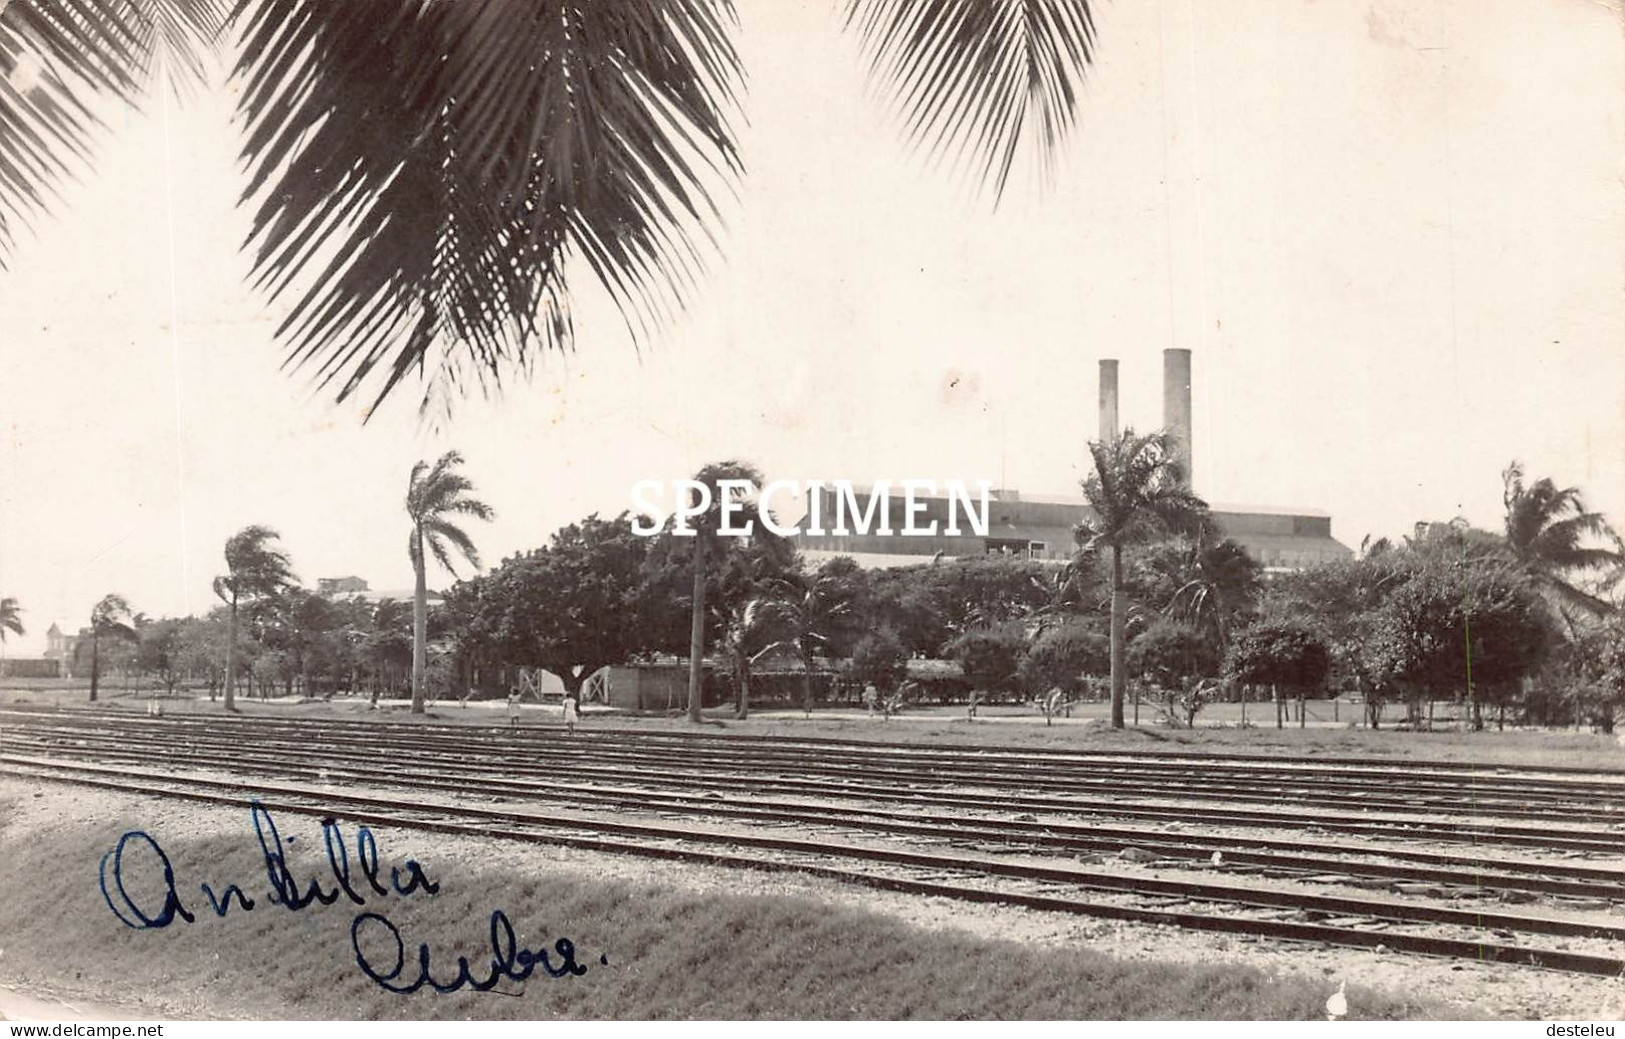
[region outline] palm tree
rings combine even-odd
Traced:
[[[1612,604],[1573,583],[1576,575],[1595,574],[1604,588],[1616,581],[1625,569],[1625,544],[1600,513],[1587,511],[1578,488],[1559,488],[1547,477],[1526,486],[1522,466],[1516,460],[1503,472],[1506,546],[1550,599],[1573,633],[1578,617],[1599,618],[1613,612]]]
[[[278,335],[294,368],[309,364],[341,400],[367,385],[376,404],[416,371],[425,379],[424,410],[527,370],[534,354],[574,342],[566,259],[579,256],[641,337],[666,320],[694,284],[721,216],[712,192],[733,193],[743,169],[734,130],[745,71],[732,41],[736,18],[728,0],[622,0],[610,4],[540,0],[228,2],[224,0],[16,0],[0,10],[0,151],[14,175],[0,176],[0,265],[14,228],[46,211],[58,182],[82,164],[98,126],[83,98],[91,90],[137,105],[155,64],[197,80],[206,50],[230,25],[247,182],[253,279],[273,299],[292,297]],[[1031,146],[1045,171],[1073,126],[1081,82],[1096,50],[1091,0],[845,0],[845,19],[914,139],[1002,195],[1021,149]]]
[[[1163,613],[1171,619],[1181,621],[1212,641],[1222,655],[1228,644],[1232,621],[1251,612],[1256,605],[1261,589],[1260,567],[1239,543],[1224,537],[1212,524],[1201,524],[1192,537],[1172,539],[1159,558],[1154,558],[1152,564],[1164,569],[1174,587],[1163,607]]]
[[[1091,441],[1089,445],[1095,469],[1083,483],[1083,492],[1095,515],[1079,525],[1076,537],[1083,552],[1110,549],[1111,620],[1110,625],[1112,727],[1123,728],[1126,679],[1124,624],[1126,613],[1123,559],[1124,548],[1155,534],[1194,529],[1206,520],[1207,505],[1190,492],[1174,456],[1169,435],[1163,431],[1140,435],[1127,428],[1111,442]]]
[[[720,532],[724,501],[743,502],[745,491],[732,486],[726,496],[721,488],[724,481],[740,481],[752,487],[761,487],[763,475],[750,464],[729,460],[704,466],[693,479],[705,488],[700,497],[708,503],[704,511],[689,521],[693,543],[691,559],[691,608],[688,716],[693,723],[702,721],[707,585],[711,558],[721,556],[723,549]],[[758,521],[752,525],[753,533],[762,539],[770,535]]]
[[[478,552],[468,534],[450,518],[456,516],[470,516],[487,522],[494,517],[494,511],[484,502],[469,496],[473,483],[458,470],[465,460],[458,451],[445,452],[433,465],[420,461],[412,469],[405,506],[412,525],[408,551],[415,574],[413,619],[412,712],[424,713],[427,660],[427,563],[425,548],[449,572],[455,576],[454,561],[448,546],[455,549],[475,569],[480,568]]]
[[[0,644],[5,643],[7,631],[20,636],[24,635],[25,631],[20,618],[22,610],[15,598],[11,597],[0,598]]]
[[[765,599],[753,596],[723,613],[719,643],[723,654],[729,662],[736,688],[735,717],[742,720],[748,717],[750,695],[751,665],[771,647],[758,646],[762,637]]]
[[[812,676],[815,650],[828,643],[837,626],[851,612],[851,604],[840,596],[834,584],[825,575],[816,573],[796,581],[779,582],[775,595],[765,601],[763,622],[786,633],[786,637],[763,649],[764,653],[780,646],[789,646],[797,652],[803,666],[804,709],[810,714],[812,705]]]
[[[288,555],[271,544],[281,537],[275,530],[259,525],[249,525],[227,540],[224,552],[228,573],[214,578],[213,591],[229,608],[224,685],[224,706],[227,711],[235,711],[235,685],[238,651],[239,607],[277,594],[296,582]]]
[[[122,595],[114,593],[104,596],[93,609],[91,616],[91,643],[92,661],[89,700],[94,703],[98,697],[100,670],[100,644],[103,636],[133,641],[137,636],[128,602]]]
[[[747,513],[756,511],[751,490],[762,485],[762,473],[747,462],[712,462],[694,475],[694,481],[705,488],[699,496],[708,503],[704,511],[688,520],[689,527],[682,537],[692,537],[689,604],[689,721],[704,721],[705,629],[707,591],[716,568],[724,563],[734,567],[733,584],[739,599],[752,598],[758,588],[768,584],[771,574],[780,574],[790,567],[795,551],[791,543],[757,520],[752,520],[749,542],[755,553],[740,553],[722,542],[721,523],[724,501],[743,506]],[[723,494],[723,481],[739,481]],[[737,546],[736,538],[727,538]]]
[[[4,649],[6,638],[6,633],[9,631],[19,636],[26,634],[20,619],[21,610],[15,598],[9,597],[0,598],[0,673],[4,668]]]

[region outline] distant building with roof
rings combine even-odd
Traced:
[[[413,602],[415,592],[413,588],[372,590],[364,578],[352,576],[317,578],[317,594],[339,602],[360,601],[376,603],[388,600]],[[443,601],[443,595],[431,589],[426,595],[430,604]]]

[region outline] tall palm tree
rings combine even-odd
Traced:
[[[1600,513],[1586,510],[1579,488],[1560,488],[1548,477],[1526,485],[1522,465],[1514,460],[1503,473],[1506,541],[1508,549],[1554,604],[1573,632],[1580,617],[1600,618],[1614,610],[1609,602],[1575,584],[1576,577],[1589,574],[1605,589],[1625,572],[1625,544]]]
[[[131,641],[138,638],[127,600],[121,595],[114,593],[103,597],[91,611],[91,646],[92,658],[89,700],[94,703],[98,697],[100,670],[100,646],[102,638],[114,638]]]
[[[763,475],[753,466],[735,459],[706,465],[695,475],[694,480],[705,488],[702,497],[708,504],[706,510],[689,520],[693,541],[691,559],[691,614],[689,658],[688,718],[693,722],[702,722],[707,585],[711,560],[724,552],[720,531],[724,502],[742,502],[744,492],[731,486],[726,495],[722,489],[723,481],[742,481],[752,487],[761,487]],[[753,532],[766,537],[764,525],[757,521],[752,528]]]
[[[454,559],[448,547],[453,548],[475,569],[479,568],[479,554],[469,535],[453,521],[453,516],[468,516],[487,522],[495,516],[491,507],[470,495],[474,484],[458,470],[465,461],[458,451],[445,452],[433,465],[420,461],[412,469],[405,506],[412,525],[408,551],[415,574],[413,620],[412,713],[424,713],[427,660],[427,560],[425,549],[449,572],[455,575]]]
[[[721,216],[712,192],[732,193],[743,170],[734,130],[745,71],[732,41],[736,21],[731,0],[461,0],[442,3],[402,0],[16,0],[0,7],[0,121],[0,186],[0,264],[17,225],[46,211],[56,183],[83,165],[98,127],[84,102],[91,91],[139,104],[155,62],[195,80],[211,43],[230,27],[250,206],[253,279],[273,298],[291,296],[288,317],[277,331],[293,368],[308,364],[341,399],[367,386],[376,404],[415,372],[425,377],[424,409],[527,370],[533,355],[574,341],[565,259],[577,255],[642,336],[664,321],[695,283]],[[1082,80],[1096,49],[1091,0],[844,0],[845,20],[914,139],[1002,194],[1023,147],[1031,147],[1045,170],[1072,127]]]
[[[238,657],[239,607],[280,593],[296,582],[288,555],[272,544],[281,538],[275,530],[259,525],[249,525],[227,540],[224,553],[228,573],[215,577],[213,584],[214,592],[229,609],[224,684],[224,706],[227,711],[235,711],[235,685]]]
[[[1171,437],[1163,431],[1140,435],[1127,428],[1111,442],[1091,441],[1089,445],[1095,469],[1083,482],[1083,491],[1094,515],[1079,525],[1076,536],[1082,551],[1110,550],[1110,634],[1112,727],[1123,728],[1127,668],[1124,659],[1126,603],[1123,560],[1124,548],[1157,534],[1191,530],[1206,521],[1207,505],[1190,492],[1172,450]]]

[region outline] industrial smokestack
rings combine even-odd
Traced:
[[[1119,435],[1118,361],[1114,359],[1103,359],[1099,363],[1099,438],[1102,443],[1110,443]]]
[[[1186,488],[1193,486],[1194,471],[1192,465],[1192,427],[1191,351],[1187,349],[1171,349],[1164,349],[1164,427],[1173,439],[1174,456],[1180,467]]]

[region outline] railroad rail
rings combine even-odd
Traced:
[[[1038,775],[893,768],[880,773],[809,755],[789,759],[748,751],[731,756],[703,755],[692,761],[667,752],[647,754],[599,740],[529,739],[501,729],[441,728],[394,733],[298,723],[233,720],[220,727],[142,718],[62,725],[8,722],[0,715],[0,746],[21,750],[37,748],[72,754],[95,749],[110,755],[197,752],[207,748],[237,756],[245,752],[243,737],[252,735],[250,748],[280,755],[319,753],[365,765],[388,749],[417,766],[439,764],[471,774],[502,777],[513,774],[515,765],[605,783],[633,774],[677,788],[764,792],[793,796],[853,796],[859,788],[872,798],[948,808],[1080,814],[1178,822],[1198,813],[1205,824],[1258,828],[1310,829],[1365,837],[1501,845],[1613,856],[1625,854],[1625,784],[1582,784],[1566,799],[1550,802],[1532,818],[1469,787],[1450,799],[1375,801],[1338,785],[1334,775],[1312,789],[1281,785],[1217,794],[1198,769],[1174,785],[1117,767],[1110,782],[1086,786]],[[1267,805],[1266,810],[1229,807],[1232,803]]]
[[[546,843],[623,854],[761,870],[789,870],[890,890],[973,901],[1017,905],[1084,916],[1349,947],[1388,949],[1602,976],[1625,976],[1625,961],[1618,957],[1505,941],[1519,935],[1581,937],[1615,943],[1625,941],[1625,927],[1585,920],[1459,910],[1387,899],[1318,895],[1216,883],[1122,876],[1066,866],[1048,866],[902,848],[713,831],[680,826],[588,818],[556,813],[413,801],[231,780],[212,780],[99,766],[9,759],[0,759],[5,773],[143,795],[235,806],[261,805],[268,810],[326,818],[338,811],[355,823]],[[1155,907],[1098,900],[1110,894],[1161,897]],[[1419,933],[1395,927],[1443,924],[1451,933]],[[741,846],[772,854],[746,857],[727,851]],[[1283,909],[1297,918],[1281,919]]]
[[[1408,951],[1617,976],[1625,928],[1602,913],[1625,902],[1625,773],[1529,768],[1483,770],[1452,763],[1303,762],[1265,758],[927,746],[621,730],[580,733],[492,726],[379,724],[347,720],[124,716],[76,710],[0,707],[0,774],[221,804],[261,801],[280,810],[452,833],[465,833],[759,869],[792,870],[886,889],[1253,936]],[[1546,902],[1512,913],[1484,901]],[[509,803],[468,805],[469,791]],[[1354,898],[1316,888],[1363,888]],[[1417,849],[1420,840],[1460,849]],[[1475,900],[1471,909],[1437,903]]]

